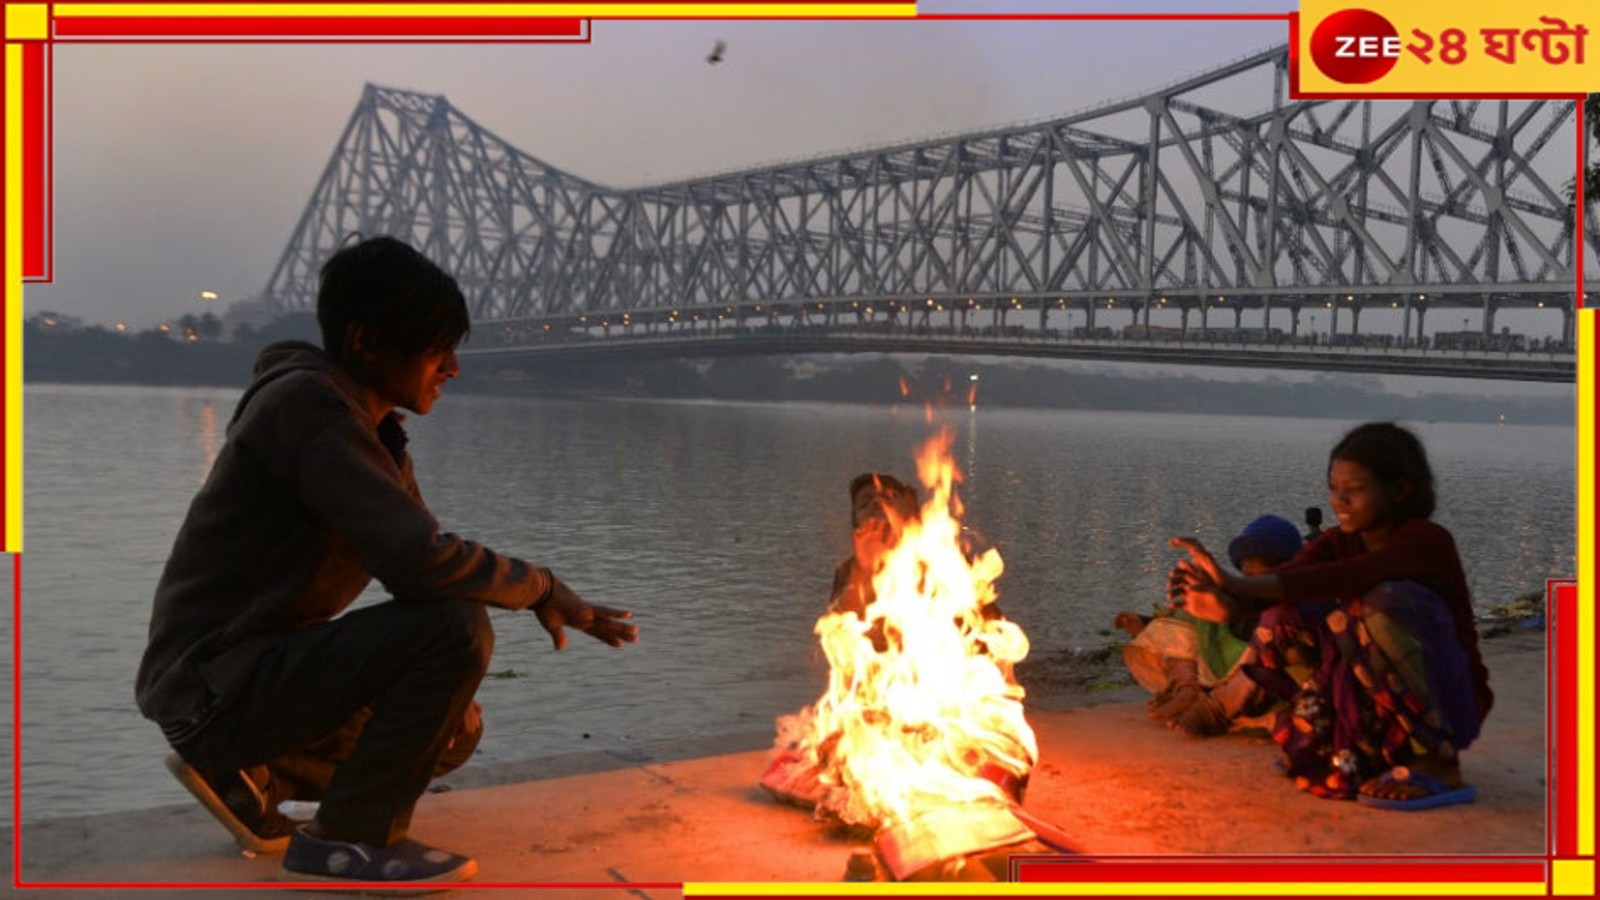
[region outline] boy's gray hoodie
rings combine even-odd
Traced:
[[[137,676],[136,695],[140,711],[158,723],[173,746],[181,746],[245,685],[258,654],[280,633],[331,619],[345,609],[375,577],[395,597],[407,602],[470,600],[515,610],[529,607],[551,585],[547,571],[444,532],[420,498],[398,413],[373,424],[362,388],[313,345],[291,341],[270,345],[259,355],[251,385],[240,399],[211,472],[191,504],[156,590],[148,644]]]

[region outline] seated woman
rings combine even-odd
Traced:
[[[1281,568],[1265,575],[1243,576],[1224,571],[1209,552],[1193,538],[1174,538],[1171,544],[1188,552],[1169,577],[1169,596],[1198,618],[1221,622],[1257,613],[1261,616],[1250,646],[1257,659],[1247,670],[1273,696],[1289,701],[1271,730],[1285,753],[1284,769],[1300,788],[1322,797],[1354,799],[1371,806],[1408,811],[1473,801],[1477,792],[1462,780],[1458,754],[1475,740],[1494,700],[1482,658],[1464,571],[1451,533],[1430,519],[1436,503],[1433,475],[1420,441],[1411,432],[1390,423],[1369,423],[1353,429],[1331,450],[1327,473],[1329,504],[1338,521]]]

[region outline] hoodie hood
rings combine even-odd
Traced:
[[[333,362],[321,348],[308,342],[299,340],[287,340],[269,344],[261,350],[254,365],[251,382],[236,407],[232,418],[235,422],[257,393],[284,376],[298,371],[313,370],[328,373],[339,387],[354,398],[359,398],[361,392],[350,377]]]

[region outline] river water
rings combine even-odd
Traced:
[[[480,693],[489,729],[477,762],[492,763],[683,738],[755,732],[814,698],[823,684],[811,626],[825,604],[833,566],[848,552],[847,482],[871,468],[914,478],[914,450],[935,430],[919,407],[446,396],[432,414],[409,422],[422,491],[447,528],[551,568],[592,602],[634,609],[642,643],[617,652],[579,635],[558,655],[532,617],[496,612],[497,650]],[[134,708],[131,687],[147,627],[151,595],[183,512],[213,459],[239,391],[226,389],[29,385],[25,389],[25,545],[21,595],[22,817],[25,821],[177,803],[188,797],[160,766],[165,744]],[[1336,420],[961,408],[934,417],[952,430],[967,524],[999,549],[1007,568],[999,583],[1003,610],[1026,631],[1036,652],[1100,645],[1117,609],[1148,609],[1162,594],[1173,534],[1195,534],[1220,551],[1244,523],[1266,511],[1299,520],[1304,507],[1323,504],[1326,452],[1352,422]],[[1569,427],[1415,423],[1435,466],[1441,502],[1436,518],[1455,533],[1478,605],[1498,603],[1575,572],[1575,430]]]

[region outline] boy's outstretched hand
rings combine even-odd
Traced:
[[[639,627],[623,620],[631,618],[631,611],[591,605],[586,602],[560,580],[552,575],[553,583],[550,599],[535,610],[539,622],[552,637],[555,651],[563,650],[567,642],[564,628],[569,627],[585,633],[611,646],[620,648],[624,643],[637,643]]]

